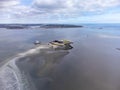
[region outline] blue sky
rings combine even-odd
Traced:
[[[0,0],[0,13],[1,11],[0,18],[0,23],[120,23],[120,0]]]
[[[29,6],[32,2],[34,0],[20,0],[20,3],[23,5],[28,5]]]

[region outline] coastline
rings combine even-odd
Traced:
[[[0,24],[0,28],[13,29],[23,29],[36,28],[82,28],[83,26],[82,25],[78,25],[66,24]]]

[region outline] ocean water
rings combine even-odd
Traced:
[[[34,29],[23,29],[19,30],[5,29],[0,28],[0,90],[120,90],[120,24],[85,24],[84,23],[83,28],[66,28]],[[34,40],[38,40],[45,44],[53,40],[57,40],[58,39],[67,39],[73,41],[73,49],[69,50],[52,50],[46,45],[41,45],[37,47],[33,44]]]

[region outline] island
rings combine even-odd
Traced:
[[[79,25],[65,24],[0,24],[0,28],[13,29],[23,29],[36,28],[80,28],[84,26]]]

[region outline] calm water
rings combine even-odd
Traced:
[[[112,25],[108,25],[102,24],[104,25],[86,25],[82,28],[72,28],[58,29],[54,29],[22,30],[12,30],[0,29],[0,61],[1,65],[0,80],[0,90],[19,90],[19,88],[17,87],[22,87],[20,90],[120,90],[120,49],[119,51],[120,45],[120,26],[116,24]],[[36,39],[44,43],[58,39],[66,39],[70,40],[74,42],[73,46],[74,48],[70,50],[64,51],[65,50],[60,50],[56,51],[47,49],[45,46],[39,49],[34,46],[33,43]],[[13,76],[10,70],[13,72],[17,73],[18,81],[23,84],[16,84],[17,80],[14,76],[11,80],[10,76],[9,79],[12,81],[4,81],[5,77],[9,75]],[[1,64],[9,63],[10,61],[10,64],[6,65],[7,68],[3,68]],[[15,60],[15,67],[13,62],[11,62]],[[34,49],[32,51],[28,51],[32,49],[30,48]],[[18,55],[20,53],[23,55]]]

